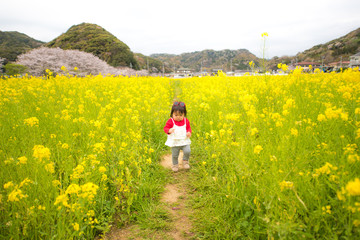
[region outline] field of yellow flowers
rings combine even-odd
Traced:
[[[157,198],[165,183],[166,174],[157,162],[165,149],[164,144],[166,137],[162,129],[168,118],[174,96],[186,103],[189,119],[192,125],[192,166],[189,183],[194,191],[192,198],[194,225],[199,237],[213,239],[264,239],[335,238],[355,239],[360,237],[360,159],[358,146],[360,137],[360,71],[349,70],[338,74],[306,74],[296,71],[290,75],[229,77],[221,73],[214,77],[178,79],[141,77],[88,76],[83,78],[66,75],[39,77],[6,78],[0,81],[0,210],[0,237],[6,239],[32,238],[37,239],[91,239],[109,228],[109,224],[116,211],[131,215],[143,207],[139,207],[146,199]]]
[[[202,237],[212,239],[336,239],[342,237],[346,239],[360,239],[360,163],[359,151],[360,129],[360,72],[351,70],[338,74],[332,73],[302,74],[300,69],[296,69],[292,74],[284,76],[253,76],[239,78],[222,76],[182,80],[181,85],[182,93],[181,98],[186,102],[189,109],[189,118],[193,124],[193,152],[198,160],[193,170],[191,183],[196,191],[193,206],[197,211],[198,220],[194,222]]]
[[[160,130],[168,114],[173,95],[169,79],[159,78],[139,78],[91,76],[83,78],[57,75],[57,77],[39,78],[32,77],[8,78],[0,82],[0,129],[1,134],[0,145],[0,179],[1,183],[0,194],[0,239],[29,239],[69,239],[74,238],[91,239],[101,232],[107,230],[109,222],[117,209],[129,214],[136,203],[150,197],[161,191],[164,177],[157,162],[163,147],[164,134]]]

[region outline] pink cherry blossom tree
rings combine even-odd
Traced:
[[[22,55],[18,56],[16,63],[27,67],[27,72],[31,75],[36,76],[40,76],[44,75],[47,69],[57,74],[67,74],[81,76],[85,76],[90,74],[95,75],[101,74],[104,75],[109,75],[138,76],[147,76],[148,72],[144,70],[136,71],[127,67],[122,67],[116,68],[109,65],[104,61],[90,53],[83,52],[78,50],[64,50],[59,48],[55,48],[39,47],[41,48],[34,49]]]

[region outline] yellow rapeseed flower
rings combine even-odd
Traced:
[[[25,178],[19,185],[19,189],[20,188],[24,186],[26,186],[30,183],[32,183],[32,182],[29,178]]]
[[[106,174],[102,174],[101,182],[102,181],[106,181],[108,178]]]
[[[45,170],[51,173],[55,173],[54,164],[53,162],[50,163],[45,165]]]
[[[337,191],[337,196],[340,201],[345,201],[346,199],[344,195],[346,194],[346,191],[342,186],[341,191]]]
[[[355,227],[359,227],[360,225],[360,220],[359,219],[355,219],[353,222],[353,224]]]
[[[323,114],[319,114],[317,118],[318,121],[320,122],[326,120],[326,116]]]
[[[263,147],[259,145],[257,145],[256,147],[255,145],[254,152],[256,154],[260,154],[260,153],[263,149]]]
[[[75,231],[79,231],[80,227],[79,229],[79,224],[77,223],[76,223],[72,224],[72,225]]]
[[[99,168],[99,172],[102,173],[106,172],[107,170],[105,167],[101,166]]]
[[[27,125],[32,127],[33,126],[38,126],[39,122],[38,118],[34,117],[29,117],[31,118],[24,119],[24,123]]]
[[[99,153],[104,153],[105,151],[105,144],[101,142],[99,143],[95,143],[94,146],[94,150]]]
[[[360,182],[359,178],[355,178],[355,180],[353,181],[348,182],[348,183],[345,188],[349,195],[350,194],[352,196],[359,196],[360,194]]]
[[[40,205],[39,205],[38,208],[40,210],[44,210],[45,212],[46,208],[47,207]]]
[[[283,181],[279,183],[281,190],[282,191],[285,189],[292,189],[294,185],[293,182],[287,181]]]
[[[34,157],[39,159],[41,162],[44,158],[45,159],[49,160],[50,158],[51,153],[50,152],[49,148],[47,148],[42,145],[35,145],[33,149],[33,155]]]
[[[81,190],[80,186],[77,184],[70,184],[66,190],[65,193],[68,194],[76,193],[76,194],[80,192]]]
[[[26,164],[28,159],[24,156],[18,158],[20,164]]]
[[[67,207],[71,207],[70,206],[68,203],[68,198],[67,194],[62,194],[58,196],[55,201],[54,205],[62,204]]]
[[[81,178],[81,175],[84,171],[84,166],[80,164],[75,168],[73,170],[73,174],[69,177],[71,177],[71,179]]]
[[[69,147],[70,146],[66,143],[63,143],[61,147],[64,149],[68,149]]]
[[[252,128],[250,131],[250,135],[253,136],[257,134],[259,132],[257,128]]]
[[[326,161],[325,165],[317,169],[315,169],[315,172],[314,177],[316,177],[322,174],[330,175],[328,174],[330,174],[332,170],[335,171],[339,168],[335,166],[334,166],[331,164],[327,162]]]
[[[322,206],[323,214],[329,213],[327,214],[331,214],[331,206],[329,205],[325,207],[323,207]]]
[[[294,128],[291,128],[291,135],[296,136],[298,136],[298,130]]]
[[[82,193],[78,195],[82,198],[86,198],[91,201],[92,201],[96,194],[99,187],[95,184],[91,182],[89,182],[81,186]]]
[[[10,182],[5,183],[3,187],[5,188],[3,189],[7,189],[14,186],[13,182],[9,181]]]
[[[21,196],[19,195],[23,193],[22,192],[20,189],[16,189],[12,191],[8,196],[8,201],[12,201],[11,202],[15,201],[19,201],[19,197],[17,196]]]
[[[6,200],[12,202],[17,201],[21,200],[20,199],[28,197],[28,195],[24,195],[20,189],[16,188],[8,195],[8,200]]]
[[[56,187],[61,185],[61,182],[58,180],[53,180],[52,183],[53,186]]]
[[[358,154],[351,154],[349,155],[348,156],[348,162],[351,163],[355,163],[356,161],[360,161],[360,158]]]
[[[360,128],[356,130],[356,135],[355,139],[356,139],[360,138]]]

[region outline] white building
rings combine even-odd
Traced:
[[[360,67],[360,52],[357,53],[357,54],[350,56],[350,68],[359,67]]]

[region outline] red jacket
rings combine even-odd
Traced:
[[[185,122],[185,118],[186,120],[186,131],[191,133],[192,132],[189,120],[186,118],[185,117],[182,121],[178,121],[180,122],[174,120],[175,124],[178,126],[184,126]],[[173,122],[171,117],[166,123],[164,128],[164,132],[168,134],[170,133],[168,133],[171,128],[173,128]]]

